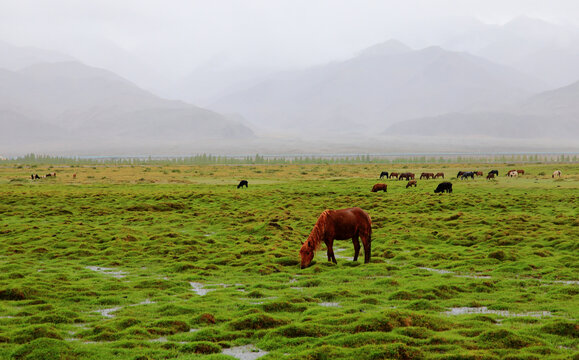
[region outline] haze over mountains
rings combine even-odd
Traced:
[[[175,77],[165,76],[137,56],[121,49],[91,58],[90,48],[81,49],[73,56],[49,50],[16,46],[0,41],[0,127],[0,151],[23,150],[28,142],[37,144],[36,149],[73,149],[86,144],[96,152],[113,146],[117,149],[146,149],[147,143],[162,151],[179,146],[180,151],[199,151],[203,143],[212,151],[235,141],[244,152],[314,151],[330,147],[308,147],[303,142],[333,139],[333,151],[348,139],[380,143],[380,138],[428,136],[443,142],[452,137],[482,142],[494,139],[538,139],[544,142],[565,140],[573,147],[579,137],[579,39],[579,29],[522,17],[500,26],[469,21],[464,31],[447,38],[441,45],[414,49],[398,40],[391,39],[360,50],[349,58],[303,68],[276,71],[276,67],[231,65],[227,59],[213,61]],[[168,100],[156,94],[162,94],[177,100]],[[195,142],[199,147],[186,147]]]

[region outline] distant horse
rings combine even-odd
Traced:
[[[337,210],[326,210],[321,213],[308,238],[302,245],[300,250],[301,264],[302,270],[310,265],[316,250],[320,249],[322,241],[326,246],[328,260],[337,263],[333,250],[333,240],[341,240],[352,239],[354,247],[355,253],[353,261],[357,261],[360,250],[360,243],[359,238],[361,238],[364,250],[365,263],[369,263],[371,256],[371,218],[365,211],[357,207]]]
[[[475,175],[479,176],[483,176],[484,175],[482,171],[477,171],[476,170]]]
[[[434,178],[434,173],[422,173],[420,177],[420,179],[423,179],[423,177],[427,179],[427,180],[431,178]]]
[[[417,187],[417,181],[415,180],[410,180],[409,182],[408,180],[408,184],[407,182],[406,188],[408,188],[412,186]]]
[[[499,176],[499,174],[498,170],[492,170],[488,173],[489,175],[492,174],[496,176]]]
[[[49,173],[44,176],[46,177],[52,177],[52,173]]]
[[[456,178],[460,178],[463,174],[464,173],[466,172],[462,171],[459,171],[457,174]]]
[[[439,178],[437,177],[442,177],[444,180],[444,173],[442,172],[438,172],[440,173],[436,173],[433,178],[434,179]]]
[[[76,175],[78,174],[75,173],[72,175],[73,179],[76,179]]]
[[[518,176],[518,172],[516,170],[512,170],[508,172],[507,176],[512,177],[516,177]]]
[[[248,181],[246,180],[241,180],[239,184],[237,186],[238,189],[243,187],[244,185],[247,189],[248,185]]]
[[[494,173],[489,173],[486,178],[487,180],[494,179],[495,177]]]
[[[475,173],[473,172],[463,172],[461,175],[461,180],[463,179],[467,179],[469,177],[474,180],[474,177]]]
[[[398,176],[398,180],[406,179],[407,180],[413,179],[415,178],[415,174],[414,173],[406,172],[407,173],[403,173]]]
[[[383,172],[385,171],[381,172],[380,176],[379,178],[381,179],[385,176],[387,178],[389,177],[389,173],[387,172]]]
[[[562,173],[561,172],[560,170],[557,170],[553,172],[552,177],[553,179],[556,176],[560,178]]]
[[[37,174],[35,174],[34,177],[34,179],[40,179],[40,176]]]
[[[525,173],[525,171],[523,170],[516,170],[519,176],[520,175],[524,175]]]
[[[446,192],[448,193],[452,193],[452,183],[448,182],[441,182],[434,191],[434,193],[442,193]]]
[[[399,173],[393,172],[394,173],[390,173],[390,178],[394,178],[392,177],[398,178]]]
[[[379,184],[375,184],[372,189],[371,192],[375,192],[382,191],[387,192],[387,185],[383,183],[377,183]]]

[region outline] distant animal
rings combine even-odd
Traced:
[[[518,172],[516,170],[512,170],[508,172],[507,176],[512,177],[516,177],[518,176]]]
[[[438,173],[436,173],[433,178],[434,179],[439,178],[437,177],[442,177],[444,180],[444,173],[440,172]]]
[[[517,174],[518,174],[517,170],[509,170],[506,175],[506,176],[510,176],[510,173],[513,172],[517,172]]]
[[[414,173],[406,172],[407,173],[403,173],[398,176],[398,180],[406,179],[407,180],[413,179],[415,178],[415,174]]]
[[[498,170],[492,170],[487,174],[491,175],[489,174],[494,174],[495,176],[499,176],[499,174]]]
[[[248,185],[248,181],[246,180],[241,180],[239,184],[237,186],[238,189],[243,187],[244,185],[247,189]]]
[[[486,178],[487,180],[494,179],[495,177],[494,173],[489,173]]]
[[[35,174],[34,179],[40,179],[40,176],[37,174]]]
[[[560,177],[561,177],[561,173],[562,174],[560,170],[557,170],[553,172],[552,177],[553,179],[555,176]]]
[[[322,242],[326,245],[328,261],[337,262],[333,250],[333,244],[334,240],[341,240],[352,239],[354,247],[355,253],[353,261],[357,261],[360,250],[360,238],[364,248],[364,253],[365,263],[369,263],[371,258],[371,240],[372,226],[370,216],[363,210],[357,207],[334,210],[324,210],[318,218],[316,223],[305,243],[303,242],[300,250],[301,264],[302,269],[310,266],[316,251],[321,247]]]
[[[475,175],[479,176],[483,176],[484,175],[482,171],[477,171],[476,170]]]
[[[399,173],[393,172],[394,173],[390,173],[390,178],[398,178]]]
[[[35,175],[31,174],[31,179],[34,180],[34,176]]]
[[[434,173],[422,173],[420,177],[420,179],[423,179],[423,177],[427,179],[427,180],[434,177]]]
[[[471,179],[475,179],[474,178],[475,173],[473,172],[463,172],[461,176],[461,180],[463,179],[467,179],[469,176]]]
[[[375,192],[382,191],[387,192],[387,185],[383,183],[378,183],[373,186],[371,192]]]
[[[459,178],[461,177],[464,172],[465,171],[460,171],[458,172],[456,177]]]
[[[72,175],[73,179],[76,179],[76,173],[75,173]]]
[[[49,173],[44,176],[46,177],[52,177],[52,175],[53,174]]]
[[[452,183],[448,182],[441,182],[434,191],[434,193],[444,193],[442,192],[452,193]]]
[[[525,171],[523,170],[516,170],[519,175],[524,175],[525,173]]]
[[[387,172],[381,172],[380,176],[379,178],[381,179],[385,176],[388,180],[389,174],[388,172]]]
[[[415,180],[410,180],[409,182],[408,180],[408,184],[407,182],[406,188],[408,188],[412,186],[417,187],[417,181]]]

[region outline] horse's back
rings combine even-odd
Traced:
[[[357,207],[342,209],[330,211],[329,215],[335,238],[339,240],[349,239],[359,234],[365,234],[371,232],[371,218],[365,211]]]

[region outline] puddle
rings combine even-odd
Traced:
[[[419,269],[426,270],[426,271],[435,272],[441,274],[454,274],[454,272],[453,271],[438,269],[423,267],[419,267]]]
[[[268,352],[257,348],[253,345],[248,345],[240,346],[222,350],[222,354],[232,356],[238,359],[243,360],[254,360],[259,358],[269,353]]]
[[[443,314],[451,316],[457,315],[474,314],[494,314],[505,317],[550,317],[552,316],[551,312],[547,311],[530,312],[522,313],[513,313],[509,311],[505,310],[492,310],[485,307],[459,307],[457,308],[451,308],[450,311],[443,312]]]
[[[329,307],[341,307],[341,305],[339,303],[335,302],[323,302],[319,303],[320,306]]]
[[[353,258],[353,254],[352,256],[347,256],[338,254],[336,253],[340,253],[346,251],[346,249],[344,248],[336,248],[338,249],[334,249],[334,257],[337,259],[349,259]]]
[[[145,299],[145,300],[139,303],[135,304],[131,304],[130,306],[138,306],[143,305],[154,304],[157,302],[153,301],[149,300],[151,299]]]
[[[303,291],[304,288],[302,287],[289,287],[294,290]]]
[[[148,340],[148,342],[157,343],[163,343],[168,342],[168,341],[167,337],[158,337],[160,338],[152,339]]]
[[[555,281],[551,281],[554,283],[559,283],[569,285],[579,285],[579,281],[575,281],[571,280],[567,281],[561,280],[557,280]]]
[[[107,309],[96,310],[92,312],[97,312],[101,314],[103,317],[112,318],[116,316],[111,314],[112,313],[124,308],[119,306],[120,307],[116,307]]]
[[[217,290],[215,289],[205,289],[203,284],[194,282],[190,282],[190,284],[193,288],[192,291],[193,291],[198,294],[198,295],[203,296],[212,291]]]
[[[87,266],[84,268],[94,271],[107,275],[117,278],[122,278],[126,277],[126,272],[118,270],[113,268],[109,268],[94,266]]]
[[[298,279],[297,278],[293,278],[289,280],[289,283],[294,283],[298,281]]]

